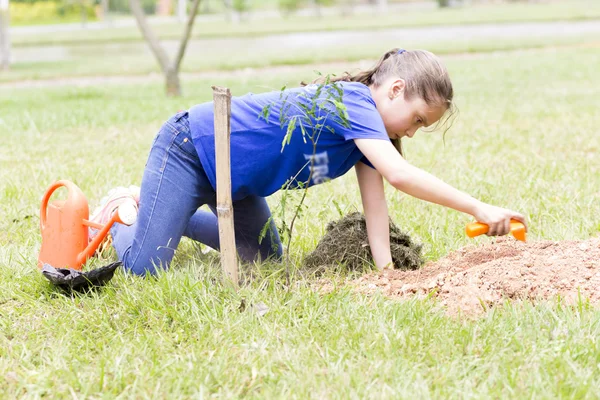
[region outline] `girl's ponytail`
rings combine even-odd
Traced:
[[[329,82],[358,82],[368,86],[378,87],[391,76],[405,80],[405,98],[409,99],[415,97],[421,98],[427,105],[444,107],[447,111],[443,120],[435,126],[439,127],[441,123],[446,124],[456,112],[453,103],[453,87],[447,70],[436,55],[424,50],[406,50],[395,48],[385,53],[371,69],[353,74],[346,72],[342,76],[325,78],[321,77],[312,83],[324,84],[329,78]],[[392,141],[398,151],[403,154],[400,140]],[[302,86],[307,86],[303,81]],[[447,124],[445,131],[449,128]]]
[[[374,83],[373,77],[380,69],[384,62],[397,52],[397,49],[392,49],[384,54],[372,68],[368,70],[359,72],[353,75],[345,71],[341,76],[337,76],[329,77],[329,82],[358,82],[363,84],[369,86]],[[320,77],[311,82],[318,84],[324,83],[326,78]],[[300,86],[305,86],[308,84],[302,81]]]
[[[388,77],[393,76],[403,79],[406,84],[405,97],[410,98],[415,95],[421,98],[429,105],[441,105],[452,110],[453,88],[446,68],[434,54],[424,50],[406,50],[395,48],[385,53],[371,69],[353,74],[346,72],[340,76],[318,78],[313,83],[325,83],[327,78],[330,82],[358,82],[368,86],[380,86]],[[307,86],[302,81],[301,86]]]

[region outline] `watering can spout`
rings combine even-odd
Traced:
[[[133,224],[137,218],[137,209],[131,203],[122,203],[112,215],[110,221],[105,225],[100,225],[86,219],[82,220],[83,224],[89,227],[95,228],[99,230],[97,234],[83,251],[77,256],[77,264],[83,265],[88,259],[92,257],[108,233],[114,223],[119,223],[127,225]]]

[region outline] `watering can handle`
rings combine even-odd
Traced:
[[[66,187],[70,190],[75,185],[71,182],[66,180],[59,180],[50,185],[46,191],[42,199],[40,210],[40,225],[42,230],[45,229],[46,225],[47,211],[46,213],[48,203],[50,198],[54,192],[56,190],[61,187]]]

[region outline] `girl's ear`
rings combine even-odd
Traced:
[[[398,97],[404,93],[405,88],[406,84],[404,80],[400,78],[392,82],[391,86],[390,86],[388,95],[391,101],[392,100]]]

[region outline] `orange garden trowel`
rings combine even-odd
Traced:
[[[480,235],[485,234],[489,231],[489,226],[486,224],[478,222],[475,222],[467,224],[466,229],[466,233],[468,237],[473,238]],[[526,233],[525,226],[522,222],[512,219],[511,218],[510,225],[510,233],[518,240],[525,242],[526,240]]]

